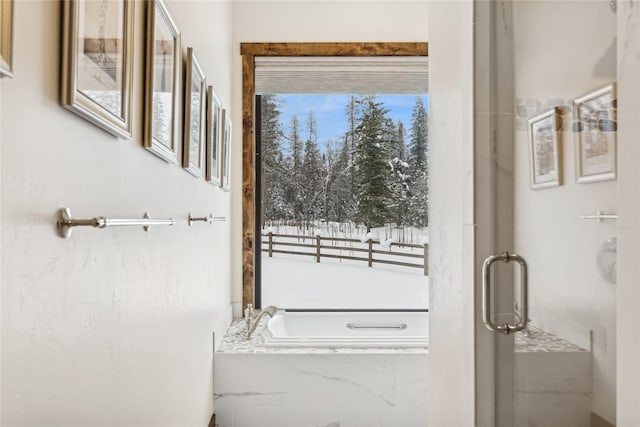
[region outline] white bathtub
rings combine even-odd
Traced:
[[[428,312],[286,312],[281,310],[270,320],[260,333],[261,340],[264,347],[291,348],[301,347],[324,348],[428,348]]]

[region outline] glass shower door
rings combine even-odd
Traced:
[[[496,426],[579,427],[616,425],[616,322],[616,223],[617,201],[616,159],[616,2],[602,1],[523,1],[492,3],[488,10],[490,31],[478,37],[486,37],[490,72],[487,85],[492,89],[487,99],[479,98],[491,113],[492,142],[486,144],[492,177],[493,223],[495,229],[483,271],[483,320],[491,335],[491,350],[494,354]],[[476,45],[476,56],[484,54]]]

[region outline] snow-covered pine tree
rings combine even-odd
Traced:
[[[356,130],[356,153],[355,157],[356,179],[357,220],[362,222],[366,225],[368,230],[372,227],[382,225],[390,218],[391,190],[389,184],[390,158],[391,148],[386,137],[388,130],[388,120],[386,116],[388,110],[384,108],[374,95],[369,95],[358,99],[361,113],[360,122]]]
[[[309,132],[309,137],[305,142],[303,162],[301,168],[301,173],[299,176],[301,196],[301,212],[307,228],[312,221],[320,219],[323,215],[323,174],[322,162],[319,150],[317,146],[317,141],[316,122],[312,111],[310,111],[308,116],[307,125]]]
[[[327,186],[326,195],[327,199],[326,204],[326,219],[330,221],[340,222],[353,221],[354,201],[351,189],[351,164],[350,160],[351,156],[347,139],[345,138],[340,146],[337,150],[326,150],[331,154],[327,166]]]
[[[355,203],[356,189],[356,178],[355,165],[356,147],[357,143],[356,140],[357,128],[359,124],[359,105],[356,96],[351,95],[346,106],[345,111],[347,119],[347,130],[345,134],[345,143],[348,156],[348,161],[349,165],[347,172],[349,175],[349,199]],[[351,208],[349,215],[351,220],[355,221],[356,210]]]
[[[400,120],[398,120],[397,125],[397,137],[396,141],[397,143],[395,157],[402,160],[405,160],[406,152],[405,154],[406,149],[405,144],[406,129],[403,122]]]
[[[399,120],[396,127],[391,120],[387,120],[386,127],[386,133],[390,150],[390,158],[389,163],[390,169],[389,182],[389,186],[391,190],[391,203],[389,207],[391,212],[390,220],[394,222],[398,227],[406,224],[408,218],[409,198],[408,186],[409,182],[409,170],[408,165],[404,159],[405,150],[404,143],[404,136],[405,130],[402,121]]]
[[[302,183],[299,178],[302,171],[303,157],[303,142],[301,136],[300,122],[295,114],[291,119],[289,132],[288,134],[289,150],[291,161],[290,167],[291,179],[287,193],[287,202],[290,207],[293,219],[298,220],[302,219],[303,204],[302,197]]]
[[[282,141],[284,136],[280,120],[282,99],[276,95],[262,95],[261,112],[261,145],[260,150],[262,166],[263,225],[270,221],[286,218],[285,192],[283,175],[282,154]]]
[[[428,139],[428,116],[422,98],[418,96],[415,103],[412,114],[411,133],[411,140],[408,149],[407,163],[408,163],[411,176],[409,186],[410,195],[409,208],[409,213],[411,224],[420,227],[424,227],[428,225],[428,147],[427,143]]]

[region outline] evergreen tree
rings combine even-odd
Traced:
[[[280,108],[282,104],[282,99],[275,95],[263,95],[261,106],[261,142],[260,153],[262,165],[263,215],[263,224],[269,221],[286,217],[285,189],[283,187],[282,147],[283,133],[280,121]]]
[[[409,166],[404,160],[394,157],[390,162],[391,167],[390,184],[392,198],[390,208],[392,212],[392,219],[398,227],[406,224],[406,222],[412,220],[409,216],[410,202],[409,183],[410,185]]]
[[[421,97],[417,97],[412,113],[411,134],[411,139],[409,147],[409,153],[408,158],[410,166],[416,170],[423,171],[427,171],[427,139],[428,131],[427,114]]]
[[[405,160],[405,140],[406,130],[402,121],[398,119],[397,126],[397,145],[395,155],[398,159]]]
[[[409,211],[412,225],[423,227],[428,225],[428,148],[427,144],[428,138],[428,119],[426,110],[421,97],[417,97],[412,113],[411,134],[411,140],[408,149],[408,161],[411,177],[409,185],[410,190]]]
[[[351,95],[345,110],[347,118],[347,131],[345,134],[345,144],[348,156],[348,166],[347,170],[349,181],[349,185],[348,189],[349,193],[349,197],[355,204],[356,186],[356,176],[355,165],[357,128],[359,124],[358,111],[359,105],[356,97]],[[351,214],[354,215],[356,211],[352,210]]]
[[[322,162],[316,139],[316,123],[312,112],[310,112],[307,121],[309,133],[309,139],[306,140],[304,148],[304,157],[299,178],[303,185],[300,186],[301,212],[307,226],[312,221],[320,219],[323,213],[323,174]]]
[[[391,220],[395,222],[397,226],[403,226],[410,219],[408,214],[409,206],[409,166],[404,159],[405,150],[404,143],[404,124],[399,120],[397,126],[389,119],[385,123],[385,133],[391,152],[391,158],[389,162],[390,170],[389,181],[389,185],[391,192],[391,203],[389,207],[391,211]]]
[[[353,220],[354,207],[354,202],[351,191],[351,176],[350,159],[351,155],[346,138],[336,152],[332,150],[328,150],[332,155],[327,165],[327,172],[326,209],[325,209],[327,220],[339,222],[345,222],[348,220]]]
[[[302,171],[303,159],[303,142],[301,138],[301,131],[298,118],[294,115],[291,119],[290,127],[288,137],[289,149],[291,160],[290,165],[291,179],[287,193],[286,199],[292,213],[292,217],[298,221],[302,218],[303,205],[302,194],[302,183],[299,178]]]
[[[355,160],[356,172],[357,219],[365,224],[368,230],[374,226],[382,225],[390,217],[391,191],[389,185],[389,171],[390,147],[385,138],[388,129],[385,125],[389,122],[386,116],[387,112],[373,95],[369,95],[358,100],[361,110],[360,122],[356,130],[357,131]]]

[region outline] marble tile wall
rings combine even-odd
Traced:
[[[370,426],[385,427],[424,427],[427,423],[428,354],[422,354],[258,354],[216,353],[214,372],[214,391],[216,414],[219,427],[362,427]]]
[[[517,352],[515,357],[516,371],[516,379],[515,390],[516,394],[515,407],[516,427],[556,427],[560,426],[575,427],[589,427],[593,397],[592,388],[592,353],[585,351],[558,351],[544,352]]]

